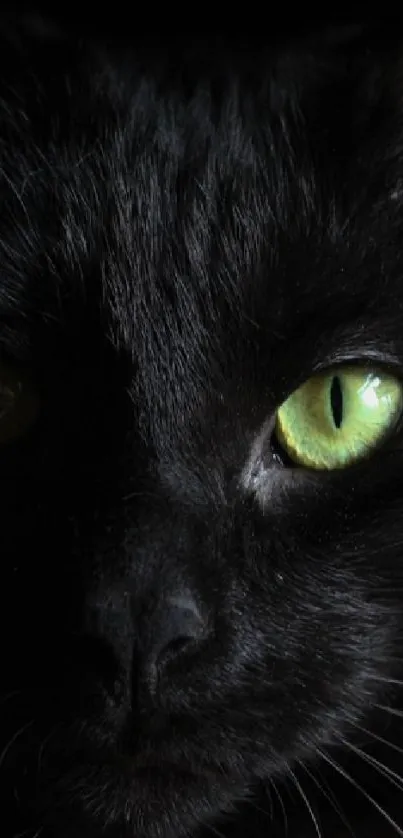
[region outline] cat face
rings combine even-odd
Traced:
[[[25,823],[28,810],[57,836],[123,835],[184,836],[235,806],[259,780],[284,774],[297,760],[308,761],[337,743],[371,714],[393,676],[402,634],[402,454],[399,383],[403,373],[400,160],[398,110],[387,69],[373,53],[372,101],[362,62],[344,68],[341,58],[302,50],[204,56],[188,50],[177,64],[169,50],[156,56],[148,49],[118,55],[62,45],[5,62],[1,95],[0,336],[5,419],[0,418],[2,572],[5,691],[3,709],[4,781],[19,792],[12,817]],[[275,432],[279,407],[313,375],[341,379],[351,369],[393,381],[398,395],[389,434],[366,455],[338,469],[299,464]],[[302,446],[317,444],[321,433],[309,413]]]

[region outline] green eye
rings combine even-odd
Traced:
[[[354,366],[345,366],[312,377],[296,390],[278,409],[275,428],[275,434],[279,443],[293,462],[307,468],[332,470],[345,467],[368,455],[382,440],[398,420],[403,408],[403,387],[398,379],[380,369],[371,369]]]

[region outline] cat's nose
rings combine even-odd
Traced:
[[[207,620],[203,617],[194,599],[189,595],[178,595],[166,599],[155,611],[148,615],[143,626],[143,636],[142,649],[139,656],[139,673],[141,682],[152,695],[156,690],[163,676],[171,673],[173,678],[180,668],[189,671],[192,661],[209,632]]]

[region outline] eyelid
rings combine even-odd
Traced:
[[[372,351],[362,349],[360,352],[339,352],[322,357],[313,363],[310,375],[322,374],[330,370],[337,369],[344,366],[381,367],[403,381],[403,358],[398,358],[395,354],[372,350]],[[305,381],[308,376],[304,376]]]
[[[286,399],[310,378],[317,375],[322,375],[331,371],[335,371],[346,366],[358,366],[372,368],[375,366],[380,367],[397,378],[403,383],[403,359],[398,359],[396,355],[374,352],[372,354],[358,353],[341,353],[326,356],[304,369],[298,376],[289,381],[282,391],[280,396],[277,400],[275,410],[277,410]]]

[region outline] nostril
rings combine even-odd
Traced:
[[[143,671],[148,687],[148,691],[153,691],[159,679],[164,673],[166,667],[181,659],[187,654],[194,654],[207,635],[208,631],[207,622],[202,616],[195,602],[189,596],[181,596],[168,598],[147,620],[147,641],[145,645],[140,666]]]
[[[164,646],[158,655],[155,664],[158,670],[160,670],[172,660],[178,657],[189,648],[193,644],[194,646],[194,637],[181,636],[172,640]]]

